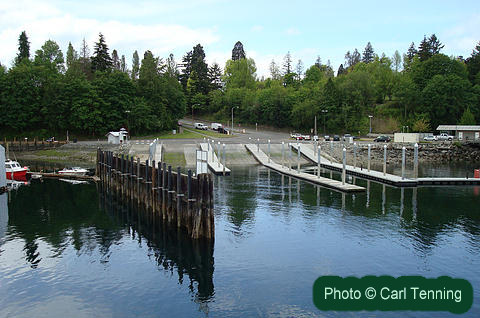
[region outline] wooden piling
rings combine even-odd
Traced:
[[[146,218],[152,218],[155,213],[162,213],[161,218],[165,220],[164,226],[171,226],[179,230],[185,230],[192,239],[205,238],[214,239],[213,188],[213,181],[211,175],[203,174],[193,177],[190,169],[186,175],[181,173],[180,166],[173,172],[171,166],[167,167],[165,163],[152,161],[146,161],[144,166],[139,159],[135,160],[132,156],[116,155],[111,152],[97,149],[97,157],[96,174],[101,179],[102,188],[119,203],[124,200],[128,204],[135,203],[149,213]]]

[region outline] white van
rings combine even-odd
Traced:
[[[217,130],[216,131],[220,128],[223,128],[223,125],[219,123],[212,123],[211,125],[211,129],[213,130]]]
[[[195,129],[206,130],[208,130],[208,126],[202,123],[195,123],[194,125]]]

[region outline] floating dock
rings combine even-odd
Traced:
[[[209,147],[209,143],[200,143],[200,147],[202,151],[207,151],[208,153],[207,161],[209,169],[216,175],[229,175],[231,171],[230,169],[223,165],[217,156],[214,150],[214,146],[213,142]],[[220,152],[220,158],[221,156],[221,150],[217,149],[218,152]]]
[[[480,185],[480,179],[451,177],[428,177],[412,179],[381,172],[381,171],[372,170],[368,171],[368,169],[346,165],[346,173],[355,176],[365,179],[371,180],[398,187],[434,186],[470,185]],[[318,165],[318,156],[308,144],[300,144],[300,151],[303,156],[314,163]],[[322,157],[321,158],[320,166],[323,168],[335,171],[342,172],[343,164],[332,162]],[[298,148],[297,144],[291,143],[290,146],[298,152]]]
[[[245,146],[250,153],[254,156],[256,160],[266,167],[288,176],[303,180],[325,187],[344,192],[360,192],[365,191],[365,188],[355,185],[347,183],[343,183],[339,181],[323,177],[319,177],[308,173],[303,172],[299,172],[295,169],[286,167],[282,165],[276,163],[271,159],[269,160],[268,156],[260,149],[257,150],[257,146],[252,144],[246,144]]]

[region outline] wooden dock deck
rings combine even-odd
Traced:
[[[208,149],[208,143],[200,143],[200,147],[202,151],[208,151],[208,158],[208,166],[212,172],[216,175],[223,175],[224,173],[224,166],[219,159],[213,150],[211,145],[210,151],[209,152]],[[229,175],[231,171],[230,169],[225,166],[225,175]],[[220,156],[222,155],[221,148],[220,150]]]
[[[346,174],[348,174],[362,178],[371,180],[399,187],[433,186],[471,185],[480,185],[480,179],[451,177],[427,177],[414,179],[406,178],[374,170],[367,171],[368,169],[346,165]],[[302,155],[314,163],[318,165],[318,159],[312,148],[307,144],[300,144],[300,150]],[[341,172],[343,168],[343,164],[332,162],[322,157],[320,165],[323,168]],[[298,152],[297,144],[291,143],[290,146]]]
[[[308,173],[303,172],[299,172],[294,169],[290,169],[274,162],[272,159],[268,160],[268,156],[261,150],[257,151],[257,146],[252,144],[246,144],[245,146],[250,153],[254,156],[256,160],[266,167],[276,171],[285,175],[300,179],[322,186],[336,190],[344,192],[360,192],[365,191],[365,188],[355,185],[347,183],[343,184],[339,181],[323,177],[319,177]]]

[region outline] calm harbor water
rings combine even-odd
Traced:
[[[94,184],[74,185],[55,180],[36,181],[0,197],[0,317],[408,317],[458,317],[450,313],[412,312],[320,312],[312,303],[312,287],[315,279],[322,275],[357,276],[372,275],[419,275],[430,277],[446,275],[469,280],[474,288],[474,305],[463,317],[479,317],[480,310],[480,187],[455,187],[399,189],[357,179],[355,183],[367,187],[367,193],[346,195],[284,177],[260,167],[251,167],[243,169],[234,169],[230,177],[216,178],[215,218],[217,223],[215,243],[193,242],[176,231],[168,228],[158,220],[132,207],[122,206],[102,194]],[[460,165],[452,166],[426,166],[419,170],[421,175],[436,176],[448,175],[465,176],[466,169],[473,171],[472,166]],[[399,167],[389,167],[397,174]]]

